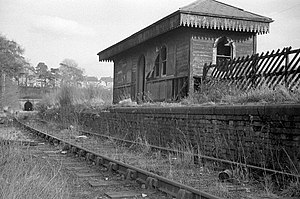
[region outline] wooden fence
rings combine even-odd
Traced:
[[[274,88],[277,85],[284,85],[288,88],[292,90],[298,88],[300,84],[300,63],[300,48],[292,50],[290,46],[281,50],[279,48],[275,53],[274,49],[270,54],[269,50],[267,53],[255,54],[254,55],[236,58],[232,60],[223,62],[218,65],[209,64],[204,66],[204,78],[210,77],[210,79],[217,80],[226,80],[230,83],[233,83],[243,89],[247,89],[260,87],[262,85],[266,85]]]

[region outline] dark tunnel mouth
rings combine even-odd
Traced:
[[[24,107],[24,111],[32,111],[33,109],[33,105],[30,101],[26,101],[28,102],[25,102]]]

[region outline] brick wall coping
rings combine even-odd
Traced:
[[[144,114],[171,114],[178,115],[176,114],[193,115],[233,115],[231,116],[240,115],[238,116],[244,115],[248,116],[251,115],[255,116],[260,115],[276,116],[280,115],[291,116],[300,116],[300,104],[281,104],[279,105],[227,105],[205,106],[200,106],[178,107],[116,107],[108,109],[112,113],[126,113],[131,114],[129,113]]]

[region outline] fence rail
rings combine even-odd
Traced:
[[[259,54],[255,54],[250,56],[239,57],[229,61],[225,61],[217,65],[211,64],[205,64],[204,69],[205,78],[209,77],[215,80],[226,80],[237,85],[243,89],[247,89],[260,87],[261,85],[265,84],[271,87],[282,84],[288,88],[292,90],[298,88],[300,84],[300,48],[292,50],[291,46],[280,50],[279,48],[275,53],[275,50],[269,52]]]

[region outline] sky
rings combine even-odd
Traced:
[[[109,76],[113,76],[113,62],[99,62],[97,53],[122,40],[162,18],[195,1],[196,0],[0,0],[0,33],[10,39],[15,41],[21,45],[25,50],[24,57],[35,67],[39,62],[43,62],[50,68],[58,68],[60,62],[66,58],[72,59],[76,61],[80,67],[84,69],[86,75],[99,77]],[[270,26],[270,34],[258,35],[258,52],[266,51],[291,46],[294,48],[300,48],[300,0],[218,0],[224,3],[238,7],[251,12],[272,18],[274,21]]]

